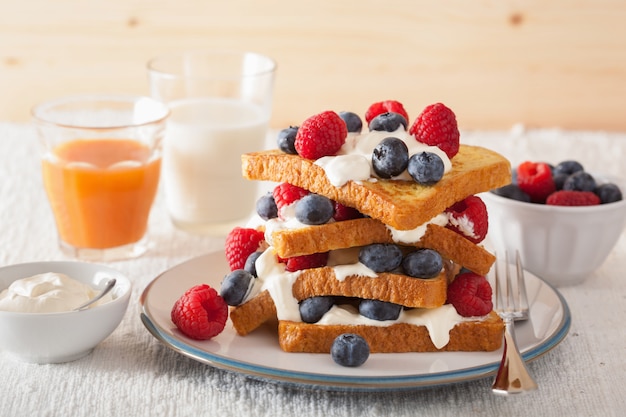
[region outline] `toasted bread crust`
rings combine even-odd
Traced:
[[[230,318],[234,328],[240,336],[245,336],[269,320],[276,318],[277,312],[272,298],[268,291],[266,290],[242,305],[230,308]]]
[[[279,321],[278,328],[280,347],[287,352],[329,353],[333,342],[336,337],[344,333],[352,333],[359,334],[367,340],[371,353],[459,351],[492,351],[500,348],[502,342],[503,322],[493,310],[484,320],[468,321],[457,324],[450,332],[450,342],[439,350],[433,345],[426,327],[403,323],[394,324],[386,327],[359,325],[319,325],[288,321]]]
[[[310,160],[276,150],[245,154],[242,157],[242,173],[246,179],[286,182],[326,196],[345,205],[356,208],[362,213],[400,230],[411,230],[424,223],[454,204],[469,196],[508,184],[511,180],[510,164],[507,159],[495,152],[477,146],[461,145],[458,154],[451,160],[452,168],[436,185],[426,186],[410,181],[395,181],[385,180],[356,182],[349,181],[341,187],[334,187],[327,178],[323,169]]]
[[[341,281],[336,278],[332,268],[324,267],[303,270],[294,283],[292,290],[293,295],[298,301],[315,296],[338,296],[355,297],[365,299],[374,299],[402,305],[408,307],[432,308],[444,305],[447,295],[447,278],[444,270],[437,277],[430,279],[421,279],[399,274],[387,273],[379,273],[377,278],[358,276],[349,276]]]
[[[272,245],[279,256],[285,258],[310,254],[377,243],[394,243],[391,233],[382,222],[370,218],[362,218],[297,229],[279,230],[272,234]],[[486,275],[495,260],[494,256],[482,247],[473,243],[459,234],[453,231],[435,224],[429,224],[423,237],[417,242],[409,245],[421,248],[429,248],[437,251],[444,257],[480,275]]]

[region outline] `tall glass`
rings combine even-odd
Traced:
[[[42,168],[44,185],[54,215],[62,251],[70,256],[93,261],[111,261],[141,256],[149,247],[147,232],[149,216],[158,187],[160,175],[162,141],[169,109],[165,104],[148,97],[112,96],[75,96],[62,98],[40,104],[33,109],[34,122],[43,145]]]
[[[167,102],[171,110],[164,141],[162,175],[166,204],[173,223],[179,228],[200,234],[225,235],[233,226],[241,223],[253,213],[258,185],[241,177],[241,154],[263,149],[271,114],[274,77],[276,65],[271,58],[254,53],[222,52],[190,52],[156,57],[147,64],[152,97]]]

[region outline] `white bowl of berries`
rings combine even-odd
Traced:
[[[586,172],[578,161],[566,160],[554,166],[544,163],[526,161],[513,170],[513,184],[481,195],[489,211],[489,240],[496,252],[519,252],[526,269],[556,286],[567,286],[581,283],[603,264],[611,252],[626,225],[626,202],[623,198],[624,182],[616,178]]]

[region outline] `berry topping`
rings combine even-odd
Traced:
[[[443,268],[443,259],[439,253],[431,249],[420,249],[406,255],[402,262],[402,267],[406,275],[417,278],[425,278],[423,279],[433,278],[439,275]]]
[[[275,187],[272,193],[277,207],[279,217],[282,209],[287,206],[299,200],[303,197],[309,194],[309,191],[303,188],[287,183],[282,183]]]
[[[222,282],[220,290],[220,295],[229,306],[237,306],[243,303],[251,288],[255,278],[251,273],[243,269],[238,269],[227,274]]]
[[[434,153],[428,152],[423,152],[418,154],[413,155],[409,160],[407,169],[412,178],[417,182],[424,185],[432,185],[440,181],[444,174],[445,168],[444,164],[440,156]]]
[[[183,334],[191,338],[199,340],[204,340],[209,339],[221,333],[225,326],[228,316],[228,306],[222,297],[218,295],[216,290],[205,284],[201,284],[193,287],[186,291],[175,303],[171,311],[171,320]]]
[[[471,272],[466,272],[456,276],[452,283],[448,286],[447,297],[447,301],[454,306],[460,316],[464,317],[483,316],[489,313],[493,309],[492,296],[492,290],[490,285],[486,278]]]
[[[306,323],[316,323],[321,319],[326,312],[328,312],[335,302],[334,297],[328,296],[317,296],[302,300],[299,305],[299,310],[302,321]]]
[[[259,198],[256,203],[256,212],[262,219],[267,220],[278,217],[278,209],[272,193],[267,193],[267,194]]]
[[[555,176],[563,174],[567,176],[575,173],[580,171],[584,171],[584,167],[578,161],[572,160],[567,160],[561,162],[555,166],[553,172]]]
[[[346,124],[338,114],[332,111],[326,111],[306,119],[298,129],[294,145],[297,152],[301,157],[309,159],[317,159],[326,156],[331,156],[336,154],[345,142],[347,134],[347,129]]]
[[[474,243],[480,243],[485,237],[488,231],[488,215],[486,206],[481,198],[477,196],[470,196],[465,199],[456,203],[445,211],[449,219],[449,223],[446,227],[462,235]]]
[[[231,271],[244,268],[246,260],[250,254],[259,250],[260,246],[264,241],[264,232],[250,228],[235,227],[226,237],[225,246],[225,254]]]
[[[359,304],[359,313],[363,316],[377,321],[396,320],[399,316],[402,309],[401,305],[383,301],[371,299],[363,299]]]
[[[363,124],[361,119],[356,113],[345,111],[339,113],[339,115],[346,124],[347,130],[349,132],[360,133],[362,129]]]
[[[372,164],[374,171],[379,177],[387,179],[401,174],[407,167],[409,159],[408,148],[404,141],[394,137],[387,137],[380,142],[374,149],[372,153]]]
[[[305,196],[296,202],[295,211],[295,217],[300,222],[307,225],[318,225],[325,224],[333,218],[334,210],[334,206],[333,201],[324,196],[318,194],[310,193]]]
[[[400,114],[391,112],[387,112],[379,115],[370,121],[369,126],[370,131],[380,131],[393,132],[397,130],[402,125],[406,131],[407,125],[407,121],[405,117]]]
[[[409,118],[408,114],[401,103],[397,101],[393,100],[385,100],[387,101],[378,102],[371,105],[366,112],[365,115],[366,122],[369,124],[375,117],[383,113],[390,112],[396,113],[402,115],[408,122]]]
[[[622,195],[621,191],[617,185],[613,183],[607,183],[599,186],[595,191],[595,192],[600,198],[602,204],[614,202],[622,200]]]
[[[588,191],[593,192],[596,188],[596,184],[595,180],[592,175],[584,171],[579,171],[570,175],[564,182],[562,188],[563,190],[582,191]]]
[[[357,367],[363,365],[367,360],[370,353],[370,349],[366,340],[362,337],[356,334],[346,333],[347,334],[342,334],[335,339],[331,347],[331,356],[334,362],[341,366],[352,367]]]
[[[285,261],[286,265],[285,269],[290,272],[294,272],[299,270],[315,268],[326,266],[328,259],[328,251],[323,253],[318,253],[287,258]]]
[[[546,203],[547,205],[566,206],[585,206],[601,204],[601,200],[595,193],[588,191],[561,190],[553,193],[547,198]]]
[[[445,152],[450,159],[456,155],[459,149],[460,134],[458,128],[455,114],[447,107],[439,102],[426,107],[414,122],[409,131],[419,142],[429,145],[438,147]]]
[[[361,248],[359,254],[359,261],[367,267],[376,272],[387,272],[392,271],[400,266],[402,262],[403,254],[400,248],[394,244],[381,244],[371,244]]]
[[[351,207],[346,206],[338,202],[334,201],[334,212],[333,219],[336,221],[342,221],[360,218],[364,215],[356,209]]]
[[[291,154],[297,154],[295,147],[295,141],[298,129],[298,126],[290,126],[289,128],[283,129],[278,133],[277,142],[279,149],[286,153]]]
[[[490,191],[494,194],[507,198],[530,203],[530,196],[523,191],[515,184],[510,184]]]
[[[257,271],[256,268],[256,260],[264,253],[260,251],[259,251],[251,253],[246,260],[244,267],[244,270],[248,272],[254,276],[254,277],[258,277]]]
[[[545,163],[538,163],[527,161],[519,165],[517,171],[517,180],[519,188],[530,196],[532,202],[539,203],[543,203],[550,194],[556,190],[551,170],[549,165]]]

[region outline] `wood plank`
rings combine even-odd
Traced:
[[[85,92],[148,94],[145,62],[154,55],[187,49],[228,48],[266,53],[278,61],[273,127],[297,124],[310,115],[325,109],[350,110],[363,113],[371,102],[391,98],[403,101],[413,118],[426,105],[440,100],[455,110],[462,129],[506,129],[516,123],[573,129],[626,130],[626,52],[626,3],[615,0],[492,1],[468,2],[460,0],[439,2],[405,0],[342,2],[327,0],[301,2],[240,0],[227,2],[156,0],[117,0],[84,2],[79,0],[23,0],[5,3],[0,19],[0,121],[28,121],[30,107],[37,102],[60,95]]]

